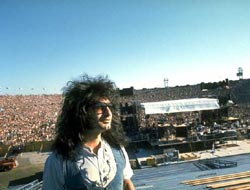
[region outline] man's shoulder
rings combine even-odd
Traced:
[[[63,162],[63,158],[62,155],[61,155],[56,152],[51,152],[48,157],[46,161],[48,163],[59,163]]]

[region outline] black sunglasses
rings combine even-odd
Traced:
[[[112,103],[108,103],[98,102],[94,104],[91,106],[91,107],[95,109],[98,113],[103,113],[107,111],[107,109],[108,107],[111,111],[114,110],[114,105]]]

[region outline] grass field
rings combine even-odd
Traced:
[[[10,186],[15,186],[19,185],[26,184],[33,181],[37,179],[41,180],[42,179],[42,175],[44,164],[33,164],[31,165],[19,166],[9,171],[5,172],[0,172],[0,190],[5,190]]]

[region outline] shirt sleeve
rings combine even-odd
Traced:
[[[123,171],[124,179],[130,179],[133,175],[133,171],[130,164],[129,158],[127,152],[123,146],[122,149],[122,150],[124,154],[126,165],[125,163],[125,167]]]
[[[47,159],[45,163],[43,175],[43,185],[42,190],[64,190],[64,179],[62,166],[63,162],[62,159],[58,158],[60,157],[55,155],[57,154],[52,153]]]

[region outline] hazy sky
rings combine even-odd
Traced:
[[[109,76],[119,88],[128,88],[132,86],[136,89],[160,87],[164,87],[164,79],[168,79],[168,86],[195,84],[202,82],[214,82],[221,81],[227,78],[231,80],[238,80],[236,74],[239,67],[243,67],[243,78],[250,78],[250,0],[244,0],[102,0],[0,0],[0,94],[21,94],[62,93],[61,89],[68,81],[76,78],[85,73],[92,75],[104,74]]]

